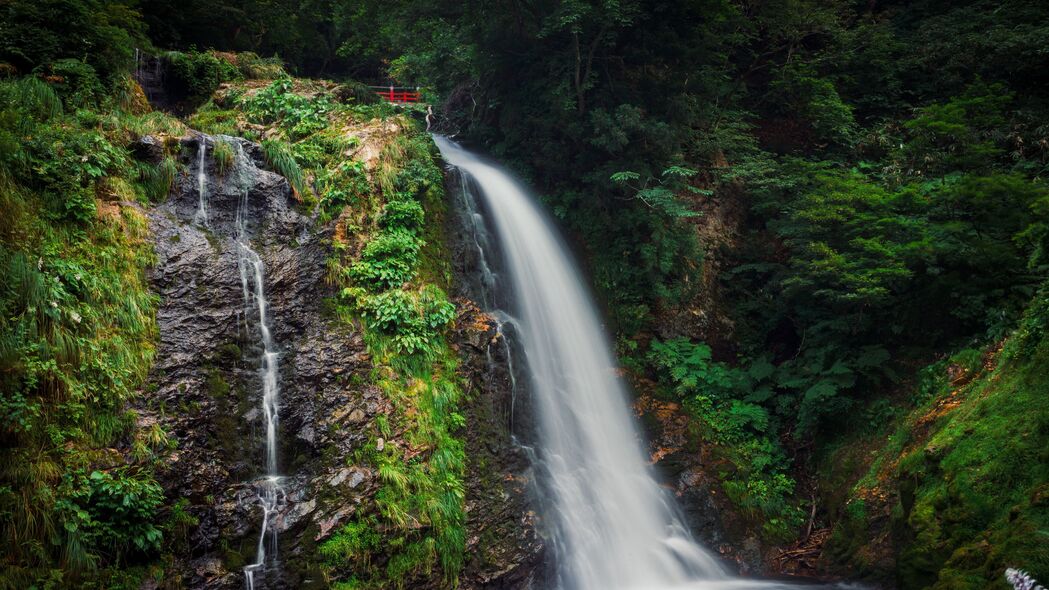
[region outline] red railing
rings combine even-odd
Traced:
[[[389,87],[371,87],[376,90],[376,94],[390,102],[397,103],[416,103],[421,101],[421,94],[417,88],[400,88],[391,86]]]

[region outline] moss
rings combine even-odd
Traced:
[[[241,360],[243,355],[241,348],[235,343],[231,342],[223,345],[219,348],[216,354],[216,361],[228,365],[235,363]]]
[[[225,399],[229,394],[231,388],[219,370],[212,368],[207,371],[206,386],[208,395],[214,399]]]
[[[894,427],[895,432],[875,451],[873,465],[854,487],[828,546],[828,555],[838,562],[881,577],[895,577],[901,588],[992,590],[1006,587],[1001,574],[1007,566],[1028,570],[1037,579],[1049,579],[1049,483],[1049,400],[1044,393],[1049,380],[1049,342],[1043,335],[1013,339],[984,367],[985,355],[967,351],[949,363],[938,363],[937,370],[946,376],[947,366],[964,367],[971,373],[961,385],[941,377],[933,391],[919,387],[915,397],[922,403]],[[889,521],[896,558],[895,572],[873,572],[865,557],[878,552],[871,531],[880,515],[860,509],[871,490],[881,490],[872,497],[886,497],[878,512],[890,511]],[[1036,307],[1029,312],[1027,323],[1038,323],[1030,316],[1045,313]],[[828,472],[840,472],[840,465]]]

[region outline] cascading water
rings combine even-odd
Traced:
[[[523,349],[537,421],[538,446],[533,460],[540,477],[541,507],[549,527],[557,565],[557,585],[568,590],[607,590],[615,588],[773,588],[782,584],[741,580],[730,577],[718,560],[693,540],[676,514],[673,503],[660,489],[644,459],[627,405],[627,396],[593,304],[573,263],[553,227],[524,188],[503,171],[442,136],[433,137],[447,163],[459,169],[472,182],[488,216],[489,232],[484,218],[476,209],[468,212],[474,224],[475,246],[484,251],[484,242],[493,232],[509,283],[502,286],[512,294],[511,324]],[[490,253],[480,252],[486,290],[495,282],[485,260]]]
[[[265,473],[253,483],[259,504],[262,508],[262,519],[254,563],[244,567],[244,580],[249,590],[255,590],[256,575],[274,571],[278,568],[277,555],[277,531],[274,520],[285,498],[277,468],[277,428],[279,389],[278,372],[278,357],[265,296],[265,267],[259,254],[253,249],[248,231],[249,197],[254,165],[236,138],[222,138],[236,149],[233,166],[224,182],[233,184],[240,196],[236,212],[234,241],[244,305],[244,330],[250,334],[257,332],[261,353],[259,372],[262,388],[261,406],[265,429]],[[196,218],[204,226],[208,227],[208,183],[205,139],[200,139],[197,185],[200,197]]]
[[[264,574],[277,568],[277,531],[274,521],[284,497],[278,470],[277,433],[279,389],[278,374],[278,356],[269,321],[268,306],[265,294],[265,270],[263,260],[252,247],[248,233],[249,194],[252,163],[244,152],[242,144],[234,138],[223,138],[236,147],[236,151],[231,181],[235,184],[240,196],[235,216],[235,245],[243,295],[245,323],[251,333],[251,319],[254,319],[261,349],[261,365],[260,369],[262,392],[261,406],[265,429],[265,474],[254,482],[259,503],[264,511],[257,545],[255,562],[244,567],[247,590],[255,590],[256,574]],[[207,202],[202,200],[201,207],[206,219]]]
[[[198,208],[196,215],[196,219],[206,227],[208,226],[207,197],[206,153],[206,140],[202,137],[199,144],[197,180],[199,197]]]

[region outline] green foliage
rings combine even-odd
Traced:
[[[392,404],[393,412],[375,418],[373,434],[390,441],[381,446],[370,442],[367,456],[381,483],[372,511],[359,513],[354,520],[320,547],[338,588],[406,588],[425,579],[432,583],[437,569],[443,574],[443,586],[455,587],[464,562],[465,534],[465,449],[459,433],[466,421],[456,410],[462,394],[453,353],[442,335],[456,316],[456,308],[437,285],[429,281],[429,258],[421,255],[424,248],[439,248],[442,231],[433,203],[441,203],[441,177],[425,138],[407,129],[389,140],[381,151],[378,171],[370,179],[359,164],[324,154],[342,154],[346,144],[315,134],[308,141],[323,148],[316,160],[329,166],[318,172],[323,211],[339,214],[339,224],[357,220],[345,233],[363,234],[362,247],[351,249],[338,238],[334,244],[337,256],[329,261],[330,279],[342,288],[338,304],[340,317],[357,316],[363,320],[365,339],[375,367],[373,377]],[[388,558],[381,565],[373,562],[377,554]],[[424,244],[422,236],[435,239],[432,245]]]
[[[804,121],[810,128],[815,142],[848,146],[853,142],[857,130],[852,107],[842,100],[833,82],[822,76],[810,64],[796,65],[783,69],[782,76],[772,82],[769,87],[769,98],[780,105],[786,116],[797,117]]]
[[[440,347],[438,337],[443,330],[455,318],[455,309],[439,288],[430,285],[417,292],[393,289],[374,295],[367,295],[359,301],[361,313],[366,320],[369,329],[388,337],[393,350],[401,354],[410,355],[418,352],[433,353]]]
[[[738,371],[730,368],[723,364],[712,361],[712,353],[710,347],[704,344],[693,344],[683,337],[663,342],[657,341],[652,342],[649,358],[656,367],[666,371],[673,383],[679,395],[699,389],[710,395],[727,394],[738,388],[741,376]]]
[[[399,410],[396,418],[406,429],[407,442],[414,448],[429,449],[429,457],[408,459],[398,447],[388,445],[376,457],[377,472],[383,485],[376,497],[377,514],[361,518],[349,524],[320,547],[332,567],[338,568],[349,562],[356,564],[355,577],[364,587],[405,587],[418,576],[429,576],[437,565],[444,573],[446,585],[453,587],[463,560],[465,515],[463,508],[465,493],[462,480],[466,462],[464,446],[454,433],[464,426],[455,409],[461,393],[454,376],[454,365],[445,348],[444,356],[429,367],[411,370],[417,372],[404,378],[382,377],[378,383]],[[372,555],[381,554],[390,556],[382,571],[372,563]],[[378,535],[378,528],[386,526],[386,535]]]
[[[673,166],[663,171],[661,176],[658,180],[650,177],[639,183],[640,177],[638,173],[626,171],[613,174],[610,178],[613,182],[624,184],[635,193],[634,198],[641,200],[648,207],[655,209],[672,218],[694,217],[697,213],[689,209],[687,205],[682,203],[677,193],[687,190],[692,193],[713,194],[708,190],[701,190],[687,183],[687,179],[695,176],[698,171],[678,166]]]
[[[219,140],[216,141],[212,152],[212,156],[216,164],[217,169],[220,175],[223,175],[233,166],[235,154],[232,146],[228,141]],[[270,160],[272,165],[273,160]],[[270,153],[267,151],[267,155]]]
[[[996,133],[1008,124],[1004,114],[1015,97],[1001,84],[987,85],[978,82],[967,89],[964,94],[950,98],[946,103],[929,105],[919,110],[917,116],[905,123],[904,127],[910,134],[909,140],[901,149],[901,157],[909,173],[935,176],[958,170],[987,170],[1006,152],[996,142]]]
[[[423,228],[424,214],[423,208],[417,201],[411,200],[391,201],[386,204],[379,220],[380,226],[384,228],[401,228],[409,232],[417,232]]]
[[[767,535],[784,537],[796,520],[780,501],[792,496],[782,444],[820,447],[857,423],[894,419],[899,410],[880,393],[939,351],[972,347],[1019,329],[1005,355],[1021,364],[1036,355],[1044,325],[1036,292],[1044,297],[1049,207],[1046,187],[1047,5],[1031,2],[734,3],[726,0],[652,4],[630,0],[561,2],[525,10],[509,0],[311,4],[231,2],[220,12],[204,1],[140,3],[158,45],[207,46],[282,54],[293,68],[430,85],[449,99],[443,119],[506,160],[531,181],[590,257],[589,268],[624,342],[697,308],[730,315],[737,358],[717,363],[709,349],[684,339],[653,344],[646,359],[665,385],[682,398],[706,434],[732,456],[725,489],[741,507],[769,514]],[[142,24],[127,4],[86,0],[7,3],[0,10],[0,61],[45,77],[49,84],[16,79],[0,83],[0,191],[4,245],[23,258],[11,276],[31,276],[32,259],[45,259],[38,273],[53,273],[54,252],[97,241],[95,198],[126,193],[128,185],[155,200],[168,191],[173,162],[156,171],[131,161],[94,106],[130,64],[131,48],[140,44]],[[440,355],[447,301],[421,286],[435,276],[432,194],[439,192],[440,173],[415,137],[386,141],[373,177],[347,158],[348,143],[326,126],[343,117],[388,117],[399,107],[360,104],[373,95],[353,83],[335,92],[341,106],[321,87],[279,79],[239,101],[241,111],[208,109],[193,120],[203,128],[235,135],[244,121],[267,126],[269,159],[308,203],[306,178],[315,179],[323,221],[338,218],[358,242],[340,244],[332,275],[344,292],[339,311],[364,318],[370,347],[384,361],[415,375]],[[999,578],[997,558],[970,542],[984,525],[995,549],[1020,547],[965,487],[984,464],[1010,473],[995,456],[936,470],[913,457],[901,473],[929,486],[912,513],[915,549],[902,560],[910,582],[960,588]],[[445,544],[426,530],[427,515],[409,496],[432,498],[430,487],[402,457],[385,457],[390,495],[375,528],[394,526],[385,571],[345,575],[345,584],[381,586],[433,567]],[[191,50],[179,67],[188,92],[205,98],[222,79],[274,76],[277,67],[244,53],[235,59]],[[43,360],[9,365],[47,376],[37,387],[68,387],[68,330],[81,334],[59,312],[60,333],[44,333]],[[40,397],[11,388],[8,411],[13,429],[51,419]],[[1018,529],[1038,539],[1041,491],[1013,505]],[[979,408],[965,424],[989,448],[981,422],[1010,431],[995,408]],[[943,379],[925,374],[914,404],[934,399]],[[716,278],[698,276],[706,248],[719,248],[713,268],[729,269]],[[58,309],[101,289],[63,286]],[[120,432],[121,419],[110,416],[92,437]],[[64,228],[61,236],[45,235],[26,218]],[[701,207],[727,214],[708,221],[691,214]],[[407,403],[384,431],[401,429]],[[738,215],[741,231],[719,231]],[[710,309],[697,292],[720,295]],[[1031,368],[1029,390],[1037,391],[1040,375]],[[1009,558],[1043,560],[1017,549]],[[1045,412],[1029,399],[1032,421]],[[1030,462],[1028,449],[1008,447]],[[864,520],[858,507],[848,521]]]
[[[263,140],[262,146],[267,162],[273,170],[287,179],[296,195],[304,195],[309,193],[309,188],[306,183],[305,176],[288,147],[286,143],[276,140]]]
[[[336,106],[327,93],[320,93],[310,99],[293,91],[294,83],[290,77],[281,77],[256,93],[243,98],[240,105],[250,120],[259,123],[276,123],[289,134],[292,140],[306,137],[328,126],[328,115]]]
[[[350,276],[359,283],[384,288],[396,287],[413,279],[421,242],[413,233],[403,228],[396,227],[382,231],[364,247],[360,260],[350,268]]]
[[[1049,444],[1049,429],[1040,385],[1047,377],[1045,355],[1049,352],[1043,332],[1029,331],[1022,326],[1045,325],[1045,307],[1039,300],[1025,315],[1021,327],[1006,342],[1003,350],[988,364],[986,351],[968,349],[927,367],[915,395],[916,407],[892,426],[907,437],[865,452],[876,456],[868,474],[850,491],[846,515],[849,531],[867,531],[878,511],[860,510],[866,490],[875,485],[891,489],[892,526],[901,539],[897,571],[873,570],[873,576],[898,578],[902,587],[991,589],[998,587],[1001,571],[1014,563],[1043,578],[1049,573],[1049,554],[1040,534],[1049,523],[1046,501],[1046,449]],[[862,533],[851,539],[846,533],[832,537],[827,549],[841,561],[860,564],[872,541]]]
[[[164,200],[170,192],[178,171],[177,162],[171,157],[165,157],[159,165],[139,164],[139,180],[143,187],[146,198],[151,202],[158,202]]]
[[[135,396],[151,364],[156,334],[154,319],[155,297],[150,294],[144,271],[153,262],[146,221],[135,207],[110,203],[106,209],[96,209],[96,196],[124,200],[163,184],[165,194],[175,169],[171,160],[146,177],[147,166],[132,162],[124,143],[134,134],[122,125],[133,121],[124,114],[83,110],[67,116],[54,90],[32,78],[0,81],[0,138],[11,138],[0,160],[0,206],[5,212],[0,227],[0,434],[4,441],[0,459],[0,535],[6,546],[0,584],[24,587],[46,579],[79,580],[115,580],[116,571],[155,554],[162,539],[158,523],[162,495],[151,474],[141,466],[168,443],[163,431],[140,431],[126,406]],[[115,461],[128,467],[105,471],[98,464],[112,465]]]
[[[70,105],[81,106],[96,104],[104,95],[102,84],[92,66],[80,60],[67,58],[55,61],[46,67],[48,76],[52,85],[63,101]]]
[[[377,529],[378,523],[373,517],[358,521],[352,522],[344,526],[320,547],[320,555],[327,560],[336,564],[352,560],[358,560],[366,564],[370,562],[372,555],[380,549],[382,544],[382,538]]]
[[[62,484],[69,487],[63,500],[56,503],[55,509],[63,518],[65,533],[71,538],[78,538],[85,548],[106,551],[112,559],[138,552],[146,554],[159,551],[163,534],[154,524],[158,509],[163,500],[162,488],[149,476],[137,476],[124,469],[111,472],[93,471],[88,477],[81,473],[68,478]]]
[[[18,1],[6,2],[0,9],[0,61],[14,65],[21,75],[35,70],[52,73],[62,79],[57,81],[63,87],[83,90],[84,77],[93,78],[96,74],[109,86],[133,65],[134,48],[145,46],[144,27],[132,3],[96,0],[44,0],[38,2]],[[99,99],[99,88],[92,87],[88,94]],[[98,83],[96,78],[91,85]]]
[[[347,205],[365,203],[371,198],[371,186],[368,176],[360,162],[352,161],[345,161],[339,163],[321,175],[318,180],[321,187],[321,202],[322,214],[328,218],[340,211]]]
[[[178,93],[189,99],[202,102],[208,99],[218,88],[221,83],[238,79],[241,75],[236,66],[210,52],[188,51],[190,52],[169,52],[163,56],[168,65],[170,84]]]
[[[855,171],[845,172],[794,161],[789,173],[799,179],[788,184],[765,190],[755,207],[766,215],[765,228],[789,249],[790,257],[740,264],[727,276],[738,293],[757,292],[763,296],[746,298],[737,309],[743,341],[753,343],[752,354],[761,354],[773,344],[766,326],[789,325],[797,336],[791,357],[778,363],[779,410],[794,409],[801,434],[816,431],[822,420],[852,406],[848,394],[860,385],[878,385],[895,376],[888,351],[898,345],[931,346],[972,333],[1001,334],[1032,292],[1036,276],[1027,274],[1028,262],[1035,254],[1037,239],[1026,241],[1024,237],[1038,235],[1030,214],[1044,196],[1045,188],[1012,174],[956,174],[939,181],[910,184],[890,190]],[[796,401],[786,403],[781,394],[792,391]],[[948,306],[933,303],[946,300],[953,302]]]
[[[231,136],[246,135],[240,128],[238,118],[238,112],[231,109],[220,109],[212,102],[207,102],[189,117],[188,122],[193,128],[212,135],[227,135]]]
[[[730,499],[751,518],[761,523],[763,535],[770,540],[780,542],[792,539],[805,518],[803,513],[792,501],[795,483],[787,473],[789,465],[784,451],[775,437],[774,420],[760,402],[765,402],[772,396],[772,377],[776,369],[766,361],[754,362],[747,371],[730,367],[712,359],[711,349],[705,343],[693,344],[683,337],[662,342],[653,340],[648,358],[661,377],[683,401],[689,412],[702,428],[706,439],[716,444],[718,450],[733,468],[732,472],[722,472],[723,487]]]

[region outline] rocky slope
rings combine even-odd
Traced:
[[[262,514],[253,483],[265,470],[259,339],[244,298],[235,245],[237,206],[247,186],[247,234],[265,266],[265,287],[273,336],[279,350],[279,462],[283,478],[283,496],[274,519],[279,542],[280,572],[256,577],[256,588],[327,588],[317,546],[359,511],[374,510],[374,495],[382,487],[374,468],[355,460],[375,429],[375,417],[390,414],[390,402],[368,376],[373,368],[359,329],[335,319],[326,303],[335,293],[325,276],[334,223],[322,224],[303,212],[284,177],[267,170],[260,146],[243,139],[194,133],[178,139],[182,170],[167,201],[148,212],[157,261],[150,277],[161,302],[158,314],[160,340],[142,415],[143,422],[159,422],[178,444],[164,459],[159,477],[171,499],[187,515],[184,538],[177,540],[173,578],[160,586],[191,588],[243,588],[242,566],[254,562]],[[542,547],[528,503],[527,459],[511,443],[508,426],[509,380],[493,322],[463,298],[451,338],[469,394],[464,410],[467,420],[466,563],[459,582],[463,588],[515,588],[526,586],[541,562]],[[217,142],[239,147],[247,157],[238,170],[221,169],[214,155]],[[207,225],[200,216],[200,147],[205,148],[204,170]],[[138,147],[146,153],[163,142],[145,137]],[[438,587],[444,584],[437,576],[426,585]]]
[[[203,588],[243,587],[241,566],[253,560],[262,513],[251,482],[262,473],[263,453],[258,337],[249,332],[234,242],[234,216],[241,192],[231,171],[220,174],[213,159],[205,158],[206,198],[209,209],[207,228],[198,219],[199,193],[195,168],[201,144],[213,151],[216,137],[196,135],[182,139],[183,163],[195,173],[181,175],[169,200],[150,213],[150,226],[156,241],[157,263],[151,279],[162,301],[158,314],[160,338],[150,397],[161,421],[179,443],[160,476],[171,496],[189,500],[188,510],[200,523],[187,539],[188,586]],[[340,460],[362,437],[353,427],[381,409],[382,401],[376,390],[348,385],[354,375],[369,368],[360,335],[336,329],[325,319],[321,302],[330,289],[324,283],[324,232],[296,210],[285,178],[257,167],[263,162],[257,145],[233,138],[250,157],[249,230],[267,271],[265,279],[274,336],[280,350],[280,464],[287,477],[284,486],[286,496],[276,520],[287,587],[323,587],[311,563],[310,547],[374,487],[372,473],[347,466]]]

